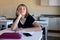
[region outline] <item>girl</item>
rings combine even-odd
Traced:
[[[16,13],[16,17],[12,26],[11,25],[11,30],[42,30],[42,29],[32,16],[29,14],[27,7],[25,4],[20,4],[17,8]]]

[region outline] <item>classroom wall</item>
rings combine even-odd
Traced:
[[[7,16],[9,18],[15,18],[16,9],[18,5],[22,3],[27,5],[28,9],[30,14],[40,14],[38,15],[45,14],[56,15],[60,15],[60,7],[56,6],[43,6],[40,4],[40,0],[0,0],[0,16]]]

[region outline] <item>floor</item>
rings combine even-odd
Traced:
[[[60,33],[50,33],[49,31],[48,36],[48,40],[60,40]]]
[[[54,36],[52,37],[56,36],[54,37],[60,37],[60,33],[54,33],[48,32],[48,36]]]
[[[48,36],[48,40],[60,40],[60,37],[58,37]]]

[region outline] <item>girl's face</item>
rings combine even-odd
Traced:
[[[26,12],[26,7],[24,6],[20,6],[17,11],[24,16],[25,16]]]

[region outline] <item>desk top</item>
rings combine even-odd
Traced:
[[[29,40],[27,39],[32,40],[41,40],[42,36],[42,31],[27,31],[21,30],[16,32],[19,33],[22,35],[22,39],[19,40]],[[11,32],[9,33],[14,32],[16,31],[11,31],[9,28],[1,31],[0,30],[0,35],[4,33]],[[30,37],[27,37],[22,34],[24,33],[29,33],[33,36]]]
[[[0,22],[11,22],[12,21],[13,23],[13,20],[0,20]]]

